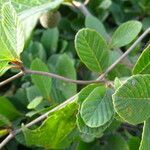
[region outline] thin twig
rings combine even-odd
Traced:
[[[98,78],[96,79],[99,81],[103,79],[116,65],[130,53],[134,48],[144,37],[150,33],[150,28],[149,28],[138,38],[126,52],[118,59],[108,68],[104,74],[103,74]],[[24,126],[26,127],[30,127],[35,124],[47,118],[48,115],[56,111],[65,107],[66,105],[75,101],[77,96],[79,95],[77,94],[75,95],[69,99],[64,102],[53,109],[42,115],[29,123]],[[13,131],[9,133],[9,134],[0,144],[0,149],[2,149],[10,140],[14,138],[16,134],[20,133],[23,130],[20,128],[18,129]]]
[[[91,1],[89,0],[85,0],[84,3],[84,5],[86,5]]]
[[[73,1],[72,4],[75,8],[77,8],[86,16],[92,15],[91,14],[87,9],[85,5],[79,2],[75,1]]]
[[[87,84],[96,83],[105,82],[105,80],[97,81],[99,80],[91,80],[87,81],[83,80],[75,80],[71,79],[61,76],[59,76],[59,75],[47,72],[38,71],[26,69],[24,69],[24,73],[27,74],[31,74],[38,75],[47,76],[53,78],[54,78],[65,81],[66,82],[68,82],[78,84]]]
[[[22,72],[20,72],[17,74],[9,78],[4,81],[0,82],[0,87],[5,85],[6,84],[7,84],[12,81],[24,75],[24,72],[20,71]]]

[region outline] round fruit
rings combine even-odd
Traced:
[[[43,27],[46,28],[53,28],[57,26],[60,20],[61,16],[62,15],[58,12],[60,11],[54,11],[56,12],[51,12],[43,13],[40,18],[40,22]]]

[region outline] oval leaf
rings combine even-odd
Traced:
[[[112,90],[110,90],[104,91],[106,90],[105,87],[100,86],[96,88],[95,88],[86,99],[82,104],[81,107],[81,116],[86,125],[90,127],[98,127],[103,125],[109,121],[112,117],[114,113],[112,102],[111,96],[112,94]]]
[[[76,80],[76,71],[72,60],[68,55],[64,54],[63,54],[61,55],[60,55],[57,61],[56,66],[56,70],[57,74],[58,74],[65,77]],[[75,84],[69,83],[59,80],[57,80],[56,85],[58,90],[61,92],[65,99],[66,99],[77,93],[77,86]]]
[[[9,122],[9,120],[12,121],[16,119],[16,118],[21,116],[21,114],[14,106],[8,99],[4,97],[0,97],[0,107],[1,105],[0,112],[0,126],[4,124]]]
[[[30,109],[34,109],[43,101],[43,97],[39,96],[41,97],[37,97],[32,100],[28,105],[27,108]]]
[[[76,127],[76,115],[78,107],[77,107],[76,103],[72,103],[54,113],[53,115],[49,116],[48,117],[42,124],[41,126],[33,130],[31,130],[25,127],[23,127],[23,132],[27,146],[35,146],[42,147],[46,149],[64,149],[70,145],[74,139],[73,134],[72,134],[74,130]]]
[[[82,133],[91,135],[95,137],[101,137],[104,131],[108,128],[112,121],[112,120],[103,125],[99,127],[93,128],[88,127],[84,122],[80,114],[77,115],[77,119],[76,122],[77,120],[77,125],[79,129],[80,132]]]
[[[114,33],[112,37],[111,46],[111,47],[115,47],[116,48],[124,46],[130,43],[134,40],[141,30],[142,26],[142,24],[140,22],[136,21],[129,21],[125,23],[124,23],[118,28],[117,29]]]
[[[2,7],[2,14],[1,12],[2,21],[1,19],[2,25],[2,38],[4,38],[4,43],[5,41],[6,45],[15,59],[20,59],[20,54],[23,50],[24,46],[24,35],[22,26],[20,21],[15,10],[9,1],[8,3],[4,3],[4,5]]]
[[[44,76],[36,75],[32,75],[32,80],[36,87],[39,89],[41,93],[44,97],[45,98],[49,99],[50,100],[51,83],[51,78]],[[31,65],[31,69],[41,71],[49,72],[49,70],[47,66],[39,59],[34,59],[36,60],[33,60]]]
[[[48,54],[51,52],[52,53],[56,52],[58,44],[59,36],[59,32],[58,28],[51,28],[53,29],[48,29],[44,31],[42,37],[41,38],[41,42],[46,50],[47,50]]]
[[[108,35],[104,26],[102,22],[97,18],[91,15],[87,15],[89,16],[86,16],[85,23],[85,25],[87,28],[94,29],[103,36],[104,39],[108,39]]]
[[[83,102],[95,88],[99,86],[99,84],[91,84],[87,86],[81,90],[78,96],[77,101],[79,105],[80,103],[80,106]]]
[[[143,74],[150,73],[150,44],[143,52],[139,58],[133,69],[133,74]]]
[[[114,105],[115,109],[119,116],[121,116],[123,119],[132,124],[137,124],[141,123],[147,119],[150,115],[150,85],[149,87],[150,79],[150,75],[136,75],[127,80],[125,84],[124,84],[117,90],[113,96]]]
[[[95,72],[102,73],[108,65],[109,59],[108,47],[105,40],[94,30],[86,29],[81,29],[77,34],[75,38],[75,44],[76,50],[78,54],[78,55],[85,65],[91,70]]]
[[[2,39],[2,33],[1,33],[2,29],[0,26],[0,36],[1,34],[0,40],[0,51],[1,49],[0,56],[0,61],[5,61],[9,62],[16,59],[14,58],[16,57],[14,57],[9,49],[8,45],[6,45],[4,41],[5,41],[3,37]]]

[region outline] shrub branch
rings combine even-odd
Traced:
[[[91,80],[87,81],[81,80],[75,80],[71,79],[61,76],[60,76],[56,74],[45,72],[32,70],[26,69],[24,69],[24,73],[27,74],[31,74],[38,75],[47,76],[53,78],[54,78],[67,82],[78,84],[87,84],[96,83],[105,82],[105,80],[100,80],[102,81],[96,80]]]
[[[122,61],[135,47],[138,43],[146,37],[150,32],[150,28],[148,28],[131,46],[123,55],[119,58],[109,67],[108,68],[102,75],[95,80],[86,81],[76,80],[69,79],[55,74],[45,72],[37,71],[26,69],[25,69],[19,73],[12,77],[0,83],[0,86],[2,86],[24,75],[25,74],[33,74],[47,76],[54,78],[55,78],[68,82],[80,84],[86,84],[102,82],[106,81],[104,79],[109,72],[116,67],[116,65]],[[78,93],[62,103],[51,110],[40,116],[34,120],[24,126],[28,128],[36,124],[37,123],[42,121],[47,118],[50,114],[63,108],[67,105],[75,101],[78,95]],[[22,132],[22,128],[20,128],[10,132],[8,136],[0,143],[0,149],[1,149],[12,139],[19,133]],[[79,2],[77,2],[73,1],[73,6],[79,9],[85,16],[90,15],[90,13],[85,6],[85,5]]]
[[[106,70],[104,74],[103,74],[98,78],[95,80],[99,81],[103,80],[106,75],[114,68],[115,68],[117,64],[129,54],[141,40],[145,38],[150,32],[150,28],[149,28],[137,39],[125,53],[118,59]],[[42,121],[47,118],[50,114],[63,108],[70,103],[74,102],[75,101],[77,96],[79,95],[77,94],[73,96],[64,102],[57,106],[51,110],[40,116],[34,120],[24,126],[27,127],[31,127],[31,126],[36,124],[37,123]],[[21,128],[18,129],[13,131],[9,133],[9,134],[0,144],[0,149],[1,149],[12,139],[19,133],[23,131],[22,130]],[[31,69],[30,71],[28,70],[27,72],[31,72]],[[23,73],[19,73],[22,75],[23,75]],[[19,76],[21,75],[16,75]],[[15,78],[17,77],[12,77]]]
[[[1,82],[0,83],[0,87],[5,85],[10,82],[24,75],[24,72],[22,71],[17,74]]]

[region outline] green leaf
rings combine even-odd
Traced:
[[[54,0],[56,1],[48,0],[31,0],[33,1],[25,0],[11,0],[12,5],[13,5],[17,12],[20,19],[21,19],[24,29],[25,36],[25,40],[28,40],[30,36],[32,31],[35,27],[38,21],[38,19],[43,12],[57,9],[59,6],[63,1],[64,0]],[[5,0],[1,0],[0,3],[0,7],[5,2],[7,1]],[[6,0],[8,1],[10,0]]]
[[[53,29],[48,29],[44,31],[42,37],[41,36],[41,41],[45,49],[46,49],[49,55],[50,52],[54,52],[52,53],[56,52],[58,43],[59,35],[59,33],[58,28],[51,28]]]
[[[49,101],[50,99],[51,83],[51,78],[44,76],[36,75],[32,75],[32,80],[35,85],[39,90],[43,96],[43,97],[48,99]],[[36,70],[40,71],[49,72],[49,70],[47,66],[39,59],[36,59],[32,61],[31,68],[32,70]]]
[[[75,128],[76,127],[76,123],[75,122],[76,118],[75,116],[77,112],[77,108],[78,110],[76,103],[73,103],[66,106],[66,107],[56,112],[52,115],[47,118],[42,124],[39,128],[32,130],[23,127],[23,131],[26,143],[31,146],[31,145],[35,145],[41,147],[43,147],[47,149],[59,149],[66,148],[70,143],[73,139],[72,140],[71,134]]]
[[[56,66],[56,70],[57,74],[58,74],[65,77],[76,80],[76,71],[74,67],[73,61],[72,60],[68,55],[64,54],[62,55],[60,55],[57,61]],[[77,93],[77,88],[76,84],[64,82],[64,81],[57,80],[56,85],[57,85],[57,89],[61,92],[65,99],[66,99]]]
[[[83,102],[89,95],[96,87],[100,86],[100,84],[91,84],[87,86],[80,91],[77,99],[78,104],[80,104],[80,106]]]
[[[128,122],[132,124],[137,124],[141,123],[150,117],[150,90],[149,86],[150,80],[150,75],[136,75],[131,77],[121,86],[120,86],[113,96],[113,99],[115,110],[118,114],[121,117]]]
[[[36,86],[31,86],[27,88],[26,89],[26,94],[29,102],[30,102],[37,97],[41,97],[42,96],[38,89],[37,90]]]
[[[92,127],[92,128],[101,126],[108,122],[112,117],[114,113],[113,107],[112,100],[111,96],[113,92],[109,89],[110,90],[106,90],[105,87],[101,86],[95,88],[90,94],[84,101],[81,106],[81,110],[80,113],[83,120],[87,126]]]
[[[14,6],[18,13],[32,8],[33,7],[39,6],[43,4],[45,2],[47,2],[47,0],[31,0],[33,1],[25,0],[21,1],[23,0],[11,0],[12,5]],[[1,5],[6,2],[9,2],[9,0],[2,0],[0,1],[0,5]]]
[[[0,36],[1,34],[0,41],[0,47],[1,51],[0,56],[0,61],[7,61],[8,62],[12,60],[16,60],[15,59],[10,50],[9,49],[8,45],[6,45],[4,41],[6,40],[2,39],[2,33],[1,35],[2,28],[0,28]]]
[[[17,10],[19,12],[19,16],[22,21],[23,21],[23,25],[25,30],[25,36],[27,41],[30,36],[38,21],[38,19],[41,15],[43,13],[47,11],[49,11],[56,10],[63,1],[64,0],[54,0],[56,1],[48,0],[49,1],[45,0],[35,0],[31,1],[25,0],[24,1],[20,0],[19,1],[17,0],[13,0],[13,2],[12,2],[14,6]]]
[[[10,132],[9,129],[0,129],[0,138],[6,135]]]
[[[130,21],[123,23],[120,27],[119,25],[119,29],[118,27],[117,29],[114,33],[112,37],[111,43],[111,47],[115,47],[116,48],[124,46],[130,43],[134,40],[141,30],[142,26],[142,24],[140,22],[136,21]]]
[[[117,77],[116,77],[114,81],[114,88],[117,90],[122,84],[121,80]]]
[[[150,141],[150,118],[148,119],[144,122],[144,124],[142,136],[142,140],[140,144],[139,150],[149,150],[150,148],[150,143],[149,145]]]
[[[129,150],[129,147],[127,141],[125,141],[125,140],[121,135],[117,134],[109,136],[108,135],[108,139],[106,139],[107,141],[105,149],[108,150],[110,149],[115,150]]]
[[[101,126],[95,128],[91,128],[85,124],[80,114],[78,114],[77,117],[77,125],[80,132],[86,134],[91,135],[95,137],[99,137],[98,138],[102,136],[104,131],[108,128],[112,121],[112,120]]]
[[[81,29],[77,34],[75,38],[75,44],[76,50],[78,54],[78,55],[83,63],[91,70],[95,72],[101,73],[107,68],[109,60],[109,54],[108,47],[106,42],[95,30],[87,29]]]
[[[116,76],[117,77],[122,78],[123,77],[127,77],[132,75],[131,70],[131,69],[124,64],[119,64],[108,74],[108,78],[111,80],[114,80]]]
[[[148,46],[143,52],[136,63],[133,69],[133,74],[149,74],[150,72],[150,43]]]
[[[103,24],[100,20],[95,17],[91,15],[87,15],[89,16],[86,16],[85,23],[85,25],[87,28],[94,29],[101,35],[102,35],[103,38],[106,39],[108,38],[108,35],[105,28]]]
[[[28,104],[27,108],[30,109],[34,109],[35,108],[42,102],[43,98],[44,97],[37,97],[35,98]]]
[[[10,119],[6,117],[2,114],[0,114],[0,127],[5,125],[6,126],[11,127],[12,126],[12,122],[11,121],[13,120],[8,120]]]
[[[11,0],[11,2],[14,7],[18,13],[18,15],[22,22],[24,28],[25,40],[28,40],[30,36],[32,31],[35,27],[38,21],[38,19],[43,12],[57,9],[59,6],[63,1],[64,0],[54,0],[56,1],[48,0],[22,0]],[[0,3],[0,7],[5,2],[7,1],[5,0],[1,0]]]
[[[46,61],[46,56],[47,58],[46,52],[43,46],[40,42],[34,41],[33,43],[32,41],[26,51],[25,50],[22,56],[22,60],[25,67],[26,65],[26,68],[29,68],[31,64],[32,60],[36,59],[37,58],[38,58],[44,62]]]
[[[150,17],[144,17],[144,19],[142,21],[143,26],[143,30],[147,30],[149,28],[150,22]]]
[[[64,0],[65,3],[72,3],[73,0]]]
[[[28,15],[29,17],[29,13],[31,15],[38,14],[44,12],[48,10],[52,10],[57,8],[63,1],[64,0],[54,0],[56,1],[48,0],[31,0],[33,1],[25,0],[12,0],[12,3],[19,13],[20,16],[24,15]]]
[[[2,34],[3,42],[5,42],[7,49],[9,49],[9,50],[11,54],[14,58],[15,59],[14,61],[19,59],[20,61],[20,54],[23,50],[24,46],[24,35],[22,26],[20,21],[15,10],[11,4],[12,3],[4,3],[4,5],[2,7],[2,15],[1,13],[2,21],[1,19],[2,25],[2,29],[1,29]],[[11,55],[10,58],[11,60]]]
[[[90,128],[90,127],[86,125],[81,117],[81,116],[80,112],[77,116],[77,125],[79,129],[80,132],[82,133],[91,135],[95,137],[100,137],[104,131],[110,124],[112,122],[107,123],[102,126],[94,128]],[[90,85],[89,85],[82,89],[79,93],[77,100],[78,104],[80,104],[81,105],[84,101],[90,94],[95,88],[100,86],[100,84],[92,84]]]
[[[92,142],[84,142],[86,141],[82,142],[84,141],[79,141],[79,142],[77,146],[76,150],[89,150],[93,149],[93,147],[97,144],[95,142],[91,143]],[[87,136],[86,135],[86,137],[87,137]],[[96,148],[96,150],[97,150],[97,149]]]
[[[121,2],[113,1],[111,2],[113,2],[109,9],[110,9],[110,13],[111,13],[113,18],[114,18],[115,23],[120,25],[125,19],[123,7],[121,4]]]
[[[12,121],[21,115],[22,114],[18,111],[16,109],[13,105],[8,99],[4,97],[0,97],[0,116],[3,116],[2,117],[2,119],[4,115],[5,118],[7,118],[11,121]],[[1,121],[1,117],[0,118],[0,126],[4,124],[4,123],[3,118]],[[6,122],[8,122],[7,119]]]
[[[11,64],[10,66],[8,61],[0,61],[0,76],[2,76],[5,72],[11,68]]]
[[[130,150],[139,150],[140,142],[141,141],[139,137],[135,136],[133,136],[129,139],[128,143]]]

